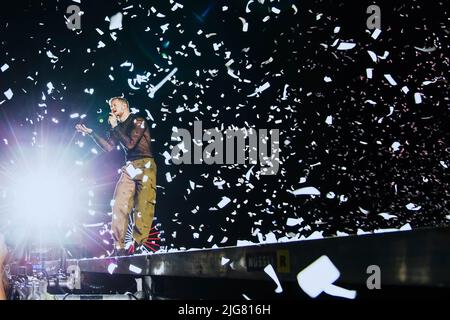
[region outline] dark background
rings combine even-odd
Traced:
[[[307,237],[317,230],[326,236],[387,228],[399,228],[408,223],[413,228],[448,225],[448,168],[449,163],[448,132],[448,10],[444,1],[346,1],[276,1],[254,2],[249,5],[250,13],[245,12],[247,1],[186,1],[183,8],[172,12],[170,1],[82,1],[81,32],[66,29],[64,17],[66,9],[73,1],[17,1],[2,5],[0,13],[0,66],[6,63],[11,67],[0,75],[0,154],[3,172],[11,170],[11,159],[18,156],[14,149],[20,145],[30,145],[33,131],[38,132],[34,146],[56,143],[73,151],[88,164],[81,173],[96,191],[93,207],[98,211],[94,217],[84,212],[80,223],[110,222],[107,213],[117,177],[116,171],[123,161],[122,152],[94,155],[89,151],[94,145],[89,139],[74,135],[74,126],[81,120],[68,117],[72,113],[88,114],[83,123],[101,132],[108,127],[98,121],[107,117],[107,98],[124,94],[134,108],[150,111],[154,152],[158,166],[158,193],[156,214],[167,248],[233,246],[239,240],[259,242],[256,229],[264,236],[272,231],[278,238]],[[244,177],[252,165],[167,165],[162,154],[170,151],[172,126],[192,131],[195,120],[201,120],[204,128],[235,126],[280,130],[281,162],[278,175]],[[381,7],[381,34],[375,41],[366,26],[366,7],[375,3]],[[82,236],[79,241],[90,248],[90,254],[99,254],[104,248],[98,230],[89,229],[89,237]],[[111,39],[105,17],[124,12],[123,30],[114,30],[118,40]],[[157,92],[153,100],[147,96],[147,84],[155,85],[174,67],[178,68],[176,75]],[[294,196],[290,191],[311,185],[321,191],[321,196]],[[149,81],[132,90],[126,81],[150,72]],[[230,58],[234,72],[251,83],[241,82],[228,75],[225,65]],[[247,97],[266,81],[272,86],[257,97]],[[367,49],[381,56],[388,50],[388,58],[372,62]],[[286,226],[287,218],[301,218],[305,221],[300,226]],[[232,200],[225,208],[213,211],[224,195]],[[11,217],[6,198],[2,198],[1,215]],[[336,50],[340,42],[356,43],[352,50]],[[391,87],[382,74],[391,74],[399,85]],[[244,34],[239,17],[245,17],[250,30]],[[422,207],[418,212],[406,209],[409,202]],[[414,92],[421,92],[423,102],[415,105]],[[384,212],[398,216],[388,221],[378,215]],[[3,94],[10,87],[14,93],[12,100],[7,100]],[[60,59],[55,63],[45,54],[49,50]],[[56,90],[47,95],[47,82],[52,82]],[[366,68],[374,68],[372,80],[366,78]],[[191,41],[202,55],[198,57],[188,45]],[[7,178],[0,176],[0,185],[7,190]],[[390,145],[397,141],[402,145],[395,153]],[[126,61],[133,63],[134,69],[119,66]],[[82,150],[75,144],[76,139],[86,142]],[[158,19],[151,6],[167,17]],[[334,117],[331,126],[324,122],[328,115]],[[170,27],[164,34],[159,26],[167,23]],[[437,48],[431,52],[423,52],[415,48]],[[221,190],[213,182],[226,180]],[[83,92],[86,88],[96,89],[93,95]],[[404,85],[411,90],[406,95],[400,90]],[[166,172],[170,172],[173,182],[166,182]],[[280,9],[280,14],[271,13],[271,6]],[[281,99],[287,83],[287,99]],[[216,52],[213,43],[223,43]],[[97,48],[99,40],[105,44],[105,48]],[[324,76],[332,77],[332,82],[324,82]],[[329,192],[335,193],[334,199],[326,197]],[[271,56],[274,62],[263,65]],[[199,111],[190,112],[197,103]],[[217,70],[214,77],[207,70]],[[185,112],[175,112],[181,105]],[[389,106],[395,109],[389,117]],[[192,191],[190,181],[197,185]],[[260,171],[257,164],[252,172]],[[426,80],[435,82],[424,86]],[[340,32],[332,32],[339,25]]]

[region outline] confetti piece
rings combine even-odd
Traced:
[[[221,265],[223,266],[227,264],[227,263],[231,260],[224,257],[222,257],[221,260]]]
[[[142,269],[138,267],[131,264],[129,266],[129,271],[134,272],[132,273],[140,274],[142,273]]]
[[[239,18],[241,21],[243,25],[242,30],[243,32],[247,32],[248,30],[248,24],[244,18],[240,17]]]
[[[315,298],[324,292],[334,296],[352,299],[356,299],[356,291],[344,289],[333,284],[340,276],[340,272],[327,256],[322,256],[297,274],[297,281],[301,289],[312,298]]]
[[[110,18],[110,21],[109,30],[112,30],[121,29],[122,27],[123,14],[120,12]]]
[[[422,100],[421,93],[417,92],[414,95],[414,99],[416,104],[421,104],[422,102]]]
[[[389,214],[390,213],[379,213],[381,214],[377,214],[379,215],[385,219],[385,220],[389,220],[395,218],[397,218],[397,216]]]
[[[231,202],[231,199],[225,196],[223,198],[222,196],[222,200],[216,205],[221,209],[223,208]]]
[[[375,29],[371,36],[373,39],[377,39],[380,34],[381,34],[381,30],[379,29]]]
[[[286,224],[288,226],[292,226],[301,225],[301,224],[304,220],[301,218],[293,219],[295,218],[288,218]]]
[[[320,195],[320,191],[314,187],[306,187],[291,191],[287,191],[297,196],[298,195]]]
[[[428,52],[426,53],[432,52],[436,50],[436,47],[431,47],[425,48],[415,47],[417,46],[413,47],[417,50],[421,51],[422,52]]]
[[[397,83],[392,77],[390,74],[384,74],[384,76],[392,86],[396,86],[397,84]]]
[[[417,206],[417,205],[413,203],[410,203],[406,205],[406,208],[409,210],[413,211],[417,211],[421,209],[421,206]]]
[[[4,94],[8,100],[11,100],[13,96],[13,93],[11,89],[8,89],[8,90],[4,92]]]
[[[140,168],[136,168],[131,164],[130,164],[126,167],[126,171],[132,179],[136,177],[138,175],[142,174],[143,172]]]
[[[150,88],[148,92],[150,93],[148,95],[150,98],[154,98],[155,93],[174,75],[178,70],[179,69],[175,68],[154,87]]]
[[[369,55],[372,60],[372,61],[376,63],[378,60],[377,55],[372,51],[369,50],[367,51]]]
[[[399,142],[396,142],[392,143],[391,147],[393,150],[393,152],[396,152],[400,150],[400,148],[401,144]]]
[[[276,293],[282,293],[283,291],[281,284],[278,278],[272,265],[270,264],[264,268],[264,272],[270,276],[275,283],[276,283],[277,287],[275,290]]]
[[[114,263],[110,263],[107,268],[108,272],[108,273],[112,275],[117,267],[118,267],[118,265]]]
[[[273,13],[278,14],[281,12],[278,8],[274,7],[272,7],[271,10]]]
[[[357,44],[345,42],[341,42],[337,48],[337,50],[348,50],[353,49],[356,45]]]

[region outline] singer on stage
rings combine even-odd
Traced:
[[[115,189],[112,212],[112,231],[115,245],[113,255],[127,255],[127,253],[140,253],[143,249],[143,245],[147,239],[152,226],[156,201],[156,176],[157,168],[153,156],[151,145],[151,137],[147,121],[142,117],[131,114],[128,101],[120,96],[109,99],[111,113],[108,119],[111,128],[106,139],[100,136],[92,129],[88,128],[83,124],[76,125],[76,131],[89,135],[103,150],[110,152],[119,144],[126,153],[126,163],[121,169],[121,175]],[[133,214],[134,221],[133,234],[134,243],[129,247],[125,248],[125,235],[131,214]]]

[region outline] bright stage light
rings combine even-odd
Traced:
[[[17,157],[3,172],[3,184],[6,191],[6,195],[1,214],[0,225],[4,225],[10,240],[15,243],[63,244],[77,241],[77,231],[84,214],[88,211],[88,189],[79,167],[74,165],[76,157],[68,152],[66,147],[55,145],[54,147],[28,148],[21,148],[16,154],[20,152],[21,158]]]
[[[13,214],[17,224],[28,227],[45,228],[56,228],[61,227],[73,220],[78,199],[79,191],[77,184],[61,172],[56,171],[51,168],[38,168],[40,169],[30,171],[23,175],[15,177],[16,184],[13,188]]]

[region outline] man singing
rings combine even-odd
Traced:
[[[150,132],[146,119],[130,113],[128,100],[121,97],[112,97],[109,102],[111,112],[108,121],[111,127],[107,139],[103,138],[91,129],[82,124],[75,125],[77,131],[88,135],[104,150],[110,152],[119,143],[126,155],[126,163],[121,169],[121,175],[115,189],[112,212],[112,232],[115,244],[114,255],[126,255],[130,253],[142,251],[152,226],[156,201],[156,176],[157,168],[152,153]],[[133,235],[134,242],[130,248],[125,248],[125,238],[130,216],[132,212],[134,220]]]

